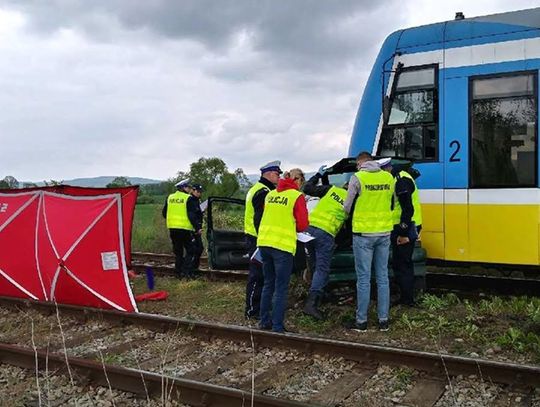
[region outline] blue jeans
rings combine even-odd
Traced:
[[[314,271],[311,285],[310,292],[316,292],[322,294],[328,282],[330,270],[330,264],[334,248],[334,237],[328,233],[316,227],[310,226],[307,231],[316,238],[306,244]]]
[[[353,235],[353,248],[357,278],[357,308],[356,319],[359,324],[367,321],[368,311],[368,307],[370,302],[371,274],[372,264],[374,269],[377,283],[377,309],[379,321],[387,321],[389,313],[389,289],[388,268],[390,236],[369,237],[357,235]]]
[[[261,327],[268,328],[271,326],[274,332],[284,332],[284,319],[287,302],[288,291],[290,278],[293,267],[293,254],[284,251],[268,247],[260,247],[263,263],[264,285],[262,291],[260,309],[260,314],[261,318],[260,323]]]

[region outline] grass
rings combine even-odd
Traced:
[[[397,389],[402,390],[403,390],[412,382],[413,378],[415,372],[409,368],[405,367],[400,367],[395,370],[395,374],[397,381]]]
[[[164,290],[168,292],[170,296],[167,302],[172,308],[171,312],[175,315],[185,317],[197,318],[216,321],[225,320],[229,322],[239,322],[243,314],[244,306],[244,283],[216,283],[203,280],[179,280],[172,278],[156,278],[155,283],[155,291]],[[157,302],[141,303],[141,310],[147,312],[163,312],[163,303]],[[147,291],[145,278],[137,278],[133,283],[134,293],[141,293]]]
[[[317,334],[323,334],[330,331],[334,323],[330,320],[318,321],[308,316],[301,313],[297,313],[292,320],[293,324],[301,330]]]

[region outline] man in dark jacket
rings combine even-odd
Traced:
[[[194,245],[194,251],[193,268],[195,272],[199,270],[200,264],[200,259],[204,249],[202,238],[203,213],[200,207],[200,198],[202,194],[203,189],[202,185],[198,184],[193,184],[191,193],[197,204],[197,211],[195,212],[196,218],[196,223],[201,226],[199,231],[193,233]]]
[[[202,220],[199,220],[197,213],[200,209],[195,199],[191,194],[191,186],[189,180],[185,179],[175,184],[177,191],[169,195],[162,210],[162,215],[166,219],[175,256],[175,266],[176,276],[179,278],[185,277],[189,278],[193,277],[193,272],[194,244],[193,233],[202,233]]]
[[[381,168],[392,173],[396,180],[393,210],[394,227],[391,236],[392,260],[392,266],[396,282],[400,290],[400,298],[393,304],[400,304],[408,306],[414,306],[414,264],[412,258],[414,250],[415,242],[421,229],[422,217],[418,189],[413,177],[400,166],[392,167],[391,162],[381,167]]]
[[[268,192],[275,189],[281,173],[280,165],[280,161],[273,161],[264,165],[260,168],[261,176],[258,182],[250,188],[246,196],[244,223],[244,229],[249,257],[251,259],[257,247],[257,236],[259,227],[263,214],[265,198]],[[261,293],[264,283],[263,273],[261,264],[250,260],[248,280],[246,287],[246,294],[245,317],[259,319]]]

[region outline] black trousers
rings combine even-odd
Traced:
[[[195,251],[194,241],[192,232],[184,229],[170,229],[169,231],[175,257],[175,270],[177,277],[190,276],[193,271],[193,262]]]
[[[251,262],[249,264],[249,273],[246,288],[245,315],[247,317],[259,317],[261,296],[264,280],[262,266]],[[257,248],[257,238],[250,235],[246,235],[246,241],[248,248],[248,252],[250,259]]]
[[[202,238],[203,237],[199,234],[193,233],[194,245],[193,269],[197,270],[200,266],[200,259],[204,249]]]
[[[396,282],[400,290],[400,298],[399,302],[405,304],[414,304],[414,265],[412,258],[415,244],[415,240],[411,241],[407,244],[397,245],[397,233],[392,232],[391,237],[392,259],[392,266]]]

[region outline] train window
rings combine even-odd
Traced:
[[[518,76],[497,78],[479,79],[474,80],[473,85],[473,96],[475,100],[488,98],[501,97],[532,95],[534,94],[534,75],[522,75]]]
[[[388,125],[411,123],[429,122],[433,122],[433,91],[419,91],[417,92],[409,92],[395,95],[392,105]]]
[[[471,128],[471,187],[524,187],[536,185],[536,168],[537,146],[536,132],[537,124],[537,98],[535,92],[536,74],[521,74],[509,76],[472,79]]]
[[[436,159],[436,139],[435,126],[417,126],[415,127],[407,127],[385,128],[383,132],[379,146],[379,150],[378,154],[382,156],[390,156],[405,157],[416,160],[431,159]]]
[[[399,76],[396,88],[398,90],[403,90],[407,88],[433,87],[435,83],[435,68],[427,68],[429,69],[424,69],[408,70],[401,72]]]
[[[437,90],[436,81],[437,71],[435,66],[419,68],[415,67],[402,69],[398,73],[391,97],[391,103],[388,118],[383,128],[378,148],[378,154],[382,155],[402,157],[419,161],[437,159]]]

